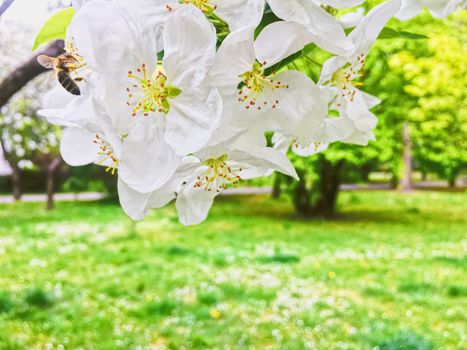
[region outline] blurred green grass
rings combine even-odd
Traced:
[[[405,195],[387,192],[343,193],[339,204],[342,215],[336,221],[302,220],[294,218],[291,205],[286,201],[275,201],[263,196],[219,198],[207,222],[199,226],[186,228],[178,224],[174,207],[153,212],[145,221],[133,225],[117,205],[102,203],[59,203],[55,212],[44,212],[42,203],[0,205],[0,349],[378,349],[385,350],[466,349],[467,282],[465,277],[466,259],[466,194],[425,192]]]

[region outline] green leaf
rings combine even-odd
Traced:
[[[381,33],[378,39],[401,39],[399,38],[415,40],[423,39],[427,39],[427,37],[426,36],[421,34],[408,32],[406,31],[398,31],[394,29],[387,27],[385,27]]]
[[[303,53],[303,51],[301,50],[287,57],[281,61],[277,63],[272,66],[265,69],[264,72],[266,76],[273,74],[281,69],[291,63],[296,59],[300,57]]]
[[[66,31],[76,11],[71,7],[62,10],[56,13],[51,17],[47,20],[40,30],[36,37],[32,50],[36,50],[40,45],[44,44],[53,40],[61,39],[65,39],[66,35]]]

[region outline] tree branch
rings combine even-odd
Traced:
[[[0,16],[9,8],[14,1],[15,0],[4,0],[0,7]]]
[[[42,54],[53,57],[60,55],[63,51],[64,47],[64,40],[57,40],[48,46],[44,51],[36,53],[27,61],[18,67],[8,75],[6,77],[0,84],[0,109],[8,102],[11,97],[19,91],[30,81],[48,69],[41,66],[37,61],[37,57]]]

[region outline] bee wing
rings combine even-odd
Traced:
[[[62,71],[57,72],[57,77],[59,82],[65,90],[74,95],[80,95],[81,93],[79,87],[73,80],[69,75]]]
[[[44,68],[51,69],[54,67],[54,58],[44,55],[39,55],[37,58],[38,63],[44,67]]]

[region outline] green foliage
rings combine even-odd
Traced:
[[[9,312],[12,308],[13,307],[13,303],[9,294],[4,292],[0,292],[0,314]]]
[[[357,193],[343,193],[340,199],[342,218],[336,221],[306,221],[294,219],[291,202],[270,200],[267,196],[219,198],[208,220],[200,226],[185,228],[178,223],[174,206],[152,212],[146,220],[133,226],[117,204],[59,202],[55,211],[47,213],[39,203],[0,204],[0,287],[10,311],[0,313],[0,349],[31,349],[55,348],[78,349],[129,349],[159,347],[170,349],[202,350],[229,347],[233,349],[370,349],[423,349],[427,343],[434,349],[456,350],[462,348],[465,334],[464,289],[462,283],[467,262],[461,241],[465,236],[466,193],[414,193],[409,196],[389,192]]]
[[[431,350],[435,347],[430,342],[415,334],[410,332],[408,332],[399,335],[393,339],[387,341],[377,347],[378,350]]]
[[[465,87],[467,83],[467,53],[464,43],[467,32],[467,15],[461,12],[454,15],[447,21],[438,21],[425,14],[412,21],[394,24],[400,30],[407,30],[426,34],[429,39],[413,41],[407,40],[380,41],[375,47],[367,62],[367,77],[364,82],[364,90],[382,98],[383,103],[374,109],[380,121],[377,133],[377,142],[371,143],[368,151],[377,154],[378,165],[384,169],[389,169],[397,175],[401,155],[401,135],[403,123],[409,122],[416,168],[425,173],[435,173],[442,178],[452,182],[467,162],[466,148],[467,128],[467,116]]]
[[[398,38],[416,40],[423,39],[427,39],[428,37],[424,35],[405,31],[398,31],[394,29],[393,28],[385,27],[380,34],[378,38],[379,39],[396,39]]]
[[[73,18],[75,14],[75,9],[71,7],[59,11],[47,20],[40,30],[36,37],[32,50],[35,50],[41,45],[57,39],[65,39],[67,29]]]
[[[415,169],[425,174],[432,173],[452,183],[467,163],[467,113],[466,109],[467,103],[465,88],[467,84],[467,51],[464,43],[467,36],[467,16],[464,11],[451,16],[447,21],[435,20],[427,12],[409,22],[390,21],[389,27],[384,29],[379,39],[367,58],[364,77],[362,81],[362,90],[380,98],[383,102],[373,110],[379,119],[379,125],[375,132],[376,140],[369,143],[368,148],[340,143],[331,145],[322,155],[304,159],[291,154],[294,164],[302,175],[302,184],[288,182],[288,192],[295,196],[302,186],[302,193],[312,196],[311,203],[327,195],[320,193],[318,186],[321,181],[323,167],[318,162],[323,156],[330,165],[337,165],[344,161],[340,179],[344,182],[367,182],[371,172],[378,171],[392,174],[391,182],[394,186],[398,185],[402,159],[402,129],[405,122],[410,124]],[[294,60],[288,67],[305,72],[316,82],[318,80],[322,63],[329,58],[329,54],[311,46],[303,50],[303,57]],[[296,202],[303,202],[301,198],[296,198]]]
[[[24,297],[24,301],[31,306],[33,306],[41,308],[47,308],[53,305],[55,300],[52,294],[39,287],[35,287],[27,290]]]
[[[61,127],[53,125],[37,115],[37,110],[33,103],[38,103],[30,97],[26,97],[12,101],[0,116],[0,136],[5,143],[10,154],[16,162],[27,161],[38,168],[47,164],[51,157],[56,156],[59,152],[59,140],[61,133]]]

